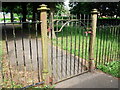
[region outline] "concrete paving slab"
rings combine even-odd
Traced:
[[[90,72],[84,74],[70,79],[59,83],[55,85],[57,86],[54,88],[118,88],[119,87],[118,83],[118,79],[102,72],[95,71],[94,73],[90,73]]]

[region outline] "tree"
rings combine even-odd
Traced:
[[[114,16],[115,15],[120,16],[120,2],[79,2],[73,3],[73,2],[68,5],[71,7],[70,13],[71,12],[73,14],[81,14],[79,13],[84,14],[90,14],[91,10],[95,8],[99,10],[97,11],[100,11],[100,13],[103,17],[103,15],[107,16],[105,15],[110,16]]]
[[[58,3],[57,5],[56,3],[55,12],[57,15],[61,15],[61,14],[66,12],[65,7],[64,9],[64,4],[62,3]]]

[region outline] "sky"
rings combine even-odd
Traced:
[[[65,8],[67,8],[69,10],[70,9],[69,4],[69,0],[65,0],[64,4],[66,5]]]

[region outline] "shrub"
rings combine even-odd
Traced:
[[[98,66],[98,69],[102,70],[104,72],[112,75],[113,76],[120,78],[120,70],[119,72],[120,61],[115,61],[107,63],[104,65],[102,64]]]

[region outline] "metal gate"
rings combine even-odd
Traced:
[[[59,19],[60,16],[57,15],[56,18],[58,19],[54,19],[54,28],[55,34],[56,36],[51,39],[51,49],[48,50],[51,50],[51,59],[50,66],[51,66],[53,82],[56,83],[60,81],[62,81],[70,78],[83,73],[88,72],[88,68],[89,52],[89,43],[90,39],[91,27],[91,15],[80,15],[79,20],[77,15],[72,15],[68,17],[66,18],[68,19],[64,19],[64,17],[60,17],[63,19]]]

